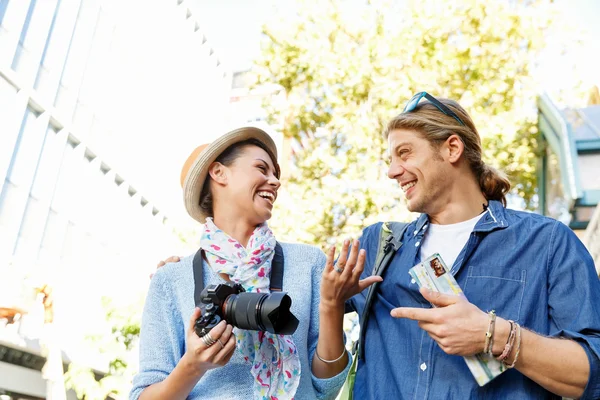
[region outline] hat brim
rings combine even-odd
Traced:
[[[191,217],[200,223],[204,224],[208,215],[200,207],[200,200],[201,192],[207,176],[210,165],[217,159],[220,154],[233,144],[250,139],[256,139],[265,145],[270,151],[275,162],[277,162],[277,148],[271,136],[261,129],[254,127],[243,127],[227,133],[220,137],[210,144],[202,151],[189,169],[183,184],[183,191],[184,203],[186,210]]]

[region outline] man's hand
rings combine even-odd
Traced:
[[[426,331],[438,344],[442,350],[448,354],[464,356],[469,356],[483,352],[485,344],[485,336],[489,323],[489,318],[487,314],[474,305],[468,302],[464,297],[443,294],[421,287],[420,293],[437,308],[429,309],[401,307],[391,310],[392,317],[401,318],[406,318],[418,321],[419,326]]]
[[[181,261],[179,256],[171,256],[163,260],[162,260],[157,264],[157,268],[155,269],[158,269],[162,267],[168,263],[173,263]],[[151,273],[148,278],[152,278],[152,277],[154,274],[155,273]]]

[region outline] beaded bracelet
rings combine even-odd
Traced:
[[[511,327],[508,338],[502,353],[501,354],[501,355],[496,358],[499,361],[504,361],[509,355],[510,354],[513,347],[516,335],[517,327],[516,323],[513,323],[515,322],[511,320],[507,321],[509,322]]]
[[[345,347],[342,353],[339,357],[334,360],[327,360],[320,357],[316,349],[315,350],[315,354],[318,359],[323,362],[329,364],[334,363],[342,359],[343,357],[346,353],[346,350]]]
[[[492,310],[488,312],[490,319],[490,320],[487,332],[486,331],[485,338],[484,353],[489,353],[491,354],[493,346],[493,338],[495,327],[495,323],[496,317],[495,310]]]
[[[504,361],[503,360],[503,365],[508,369],[513,368],[516,364],[517,363],[521,347],[521,328],[519,324],[515,322],[515,324],[517,328],[517,347],[514,359],[512,363],[508,364]]]

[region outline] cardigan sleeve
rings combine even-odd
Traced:
[[[178,311],[171,301],[173,297],[170,288],[169,276],[166,269],[159,269],[152,278],[143,311],[139,347],[139,371],[134,378],[132,389],[129,396],[129,400],[137,400],[145,388],[153,384],[163,381],[175,368],[185,350],[185,337],[184,324]]]
[[[326,257],[324,253],[320,251],[315,251],[312,272],[311,305],[311,316],[308,337],[309,364],[311,367],[311,374],[313,386],[319,399],[335,399],[345,380],[351,364],[351,355],[348,353],[348,362],[344,370],[337,375],[329,378],[321,379],[312,374],[312,362],[314,354],[316,350],[318,340],[319,320],[320,287],[322,274],[326,261]]]

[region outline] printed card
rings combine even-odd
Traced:
[[[435,253],[422,262],[409,269],[409,273],[420,287],[425,287],[433,291],[440,292],[445,294],[458,295],[464,296],[464,294],[446,265],[439,254]],[[483,386],[499,375],[506,369],[502,363],[489,354],[482,353],[473,356],[463,357],[469,369],[475,378],[479,386]]]

